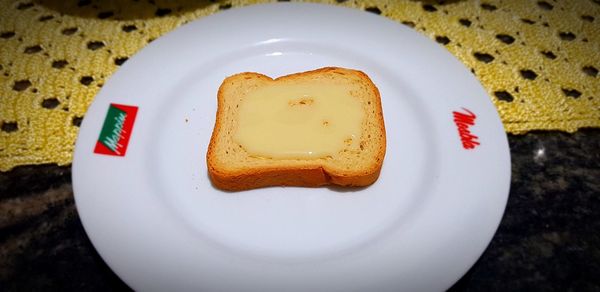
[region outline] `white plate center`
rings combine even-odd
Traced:
[[[387,69],[376,63],[370,64],[368,73],[381,91],[387,134],[387,152],[380,178],[370,187],[358,189],[274,187],[234,193],[223,192],[212,187],[207,176],[205,157],[215,119],[217,90],[225,76],[246,71],[259,72],[273,77],[328,66],[340,66],[362,70],[371,60],[359,54],[337,48],[308,46],[301,42],[282,41],[257,45],[252,48],[225,54],[214,63],[201,65],[191,69],[184,80],[167,92],[170,96],[164,105],[160,117],[156,117],[156,136],[151,153],[156,184],[165,202],[194,232],[219,246],[253,256],[292,259],[306,259],[347,253],[369,242],[389,228],[397,228],[405,222],[409,213],[416,210],[427,195],[426,170],[436,169],[432,151],[426,151],[434,144],[426,134],[427,118],[413,101],[419,98],[408,97],[412,90],[402,86],[402,80],[389,79],[390,74],[376,71]]]

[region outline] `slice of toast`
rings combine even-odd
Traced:
[[[386,135],[379,91],[367,75],[361,71],[336,67],[327,67],[320,69],[288,75],[273,79],[262,74],[249,72],[236,74],[225,79],[218,90],[218,104],[215,124],[206,157],[209,176],[214,186],[222,190],[237,191],[269,186],[295,186],[314,187],[331,184],[342,186],[366,186],[375,182],[379,176],[386,150]],[[315,86],[335,86],[344,90],[343,98],[349,98],[348,102],[358,103],[361,113],[358,123],[360,132],[354,143],[346,143],[332,154],[316,157],[271,157],[267,155],[251,153],[235,139],[237,130],[245,128],[239,125],[241,107],[252,97],[254,92],[273,86],[299,88]],[[263,149],[268,153],[278,149]],[[344,107],[330,107],[334,111]],[[303,137],[294,137],[299,141],[303,141]],[[262,114],[257,112],[258,118]]]

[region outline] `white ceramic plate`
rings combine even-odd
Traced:
[[[404,26],[371,13],[326,5],[281,3],[233,9],[192,22],[153,42],[130,60],[105,84],[87,113],[80,130],[73,165],[73,181],[77,207],[87,233],[104,260],[130,286],[137,290],[180,291],[432,291],[446,289],[462,276],[484,251],[500,222],[508,196],[510,176],[510,158],[506,136],[494,105],[473,75],[444,48]],[[274,187],[228,194],[211,187],[204,159],[214,123],[217,88],[226,76],[243,71],[261,72],[274,77],[325,66],[339,66],[364,70],[380,89],[387,132],[387,153],[379,180],[372,186],[362,189]],[[124,157],[93,153],[111,103],[138,107],[132,130],[117,138],[130,137]],[[474,149],[464,149],[453,113],[467,109],[475,115],[474,125],[463,126],[479,144]]]

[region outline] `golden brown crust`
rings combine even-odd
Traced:
[[[371,84],[370,88],[375,97],[376,119],[382,130],[382,137],[372,137],[376,139],[380,139],[377,153],[374,158],[376,162],[369,169],[357,171],[350,170],[346,171],[328,171],[326,166],[308,162],[301,166],[291,166],[251,168],[234,171],[221,168],[216,158],[217,139],[221,134],[222,127],[221,123],[226,101],[223,92],[229,81],[238,78],[250,77],[270,81],[281,81],[294,78],[308,74],[317,74],[335,70],[351,70],[334,67],[326,67],[310,71],[291,74],[274,79],[268,76],[259,73],[249,72],[239,73],[226,78],[218,90],[217,99],[217,108],[215,124],[206,156],[209,176],[214,186],[220,189],[228,191],[238,191],[270,186],[292,186],[315,187],[332,184],[343,186],[350,186],[354,187],[367,186],[375,182],[379,176],[386,150],[386,141],[384,121],[379,91],[365,73],[357,70],[352,71]]]
[[[366,173],[362,175],[349,176],[339,175],[330,175],[321,167],[297,169],[280,168],[262,169],[239,173],[224,173],[212,168],[209,163],[209,176],[214,186],[220,189],[228,191],[237,191],[272,186],[290,186],[317,187],[331,184],[349,187],[356,187],[367,186],[375,182],[380,174],[381,165],[374,171]]]

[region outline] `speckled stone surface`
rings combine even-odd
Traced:
[[[454,291],[600,291],[600,130],[582,130],[574,134],[551,132],[538,132],[520,136],[509,136],[512,159],[512,184],[506,212],[499,228],[488,248],[474,266],[449,290]],[[128,290],[127,286],[112,272],[99,256],[88,239],[78,217],[72,194],[70,167],[47,166],[21,167],[7,173],[0,173],[0,290],[16,291],[31,290],[87,291]]]

